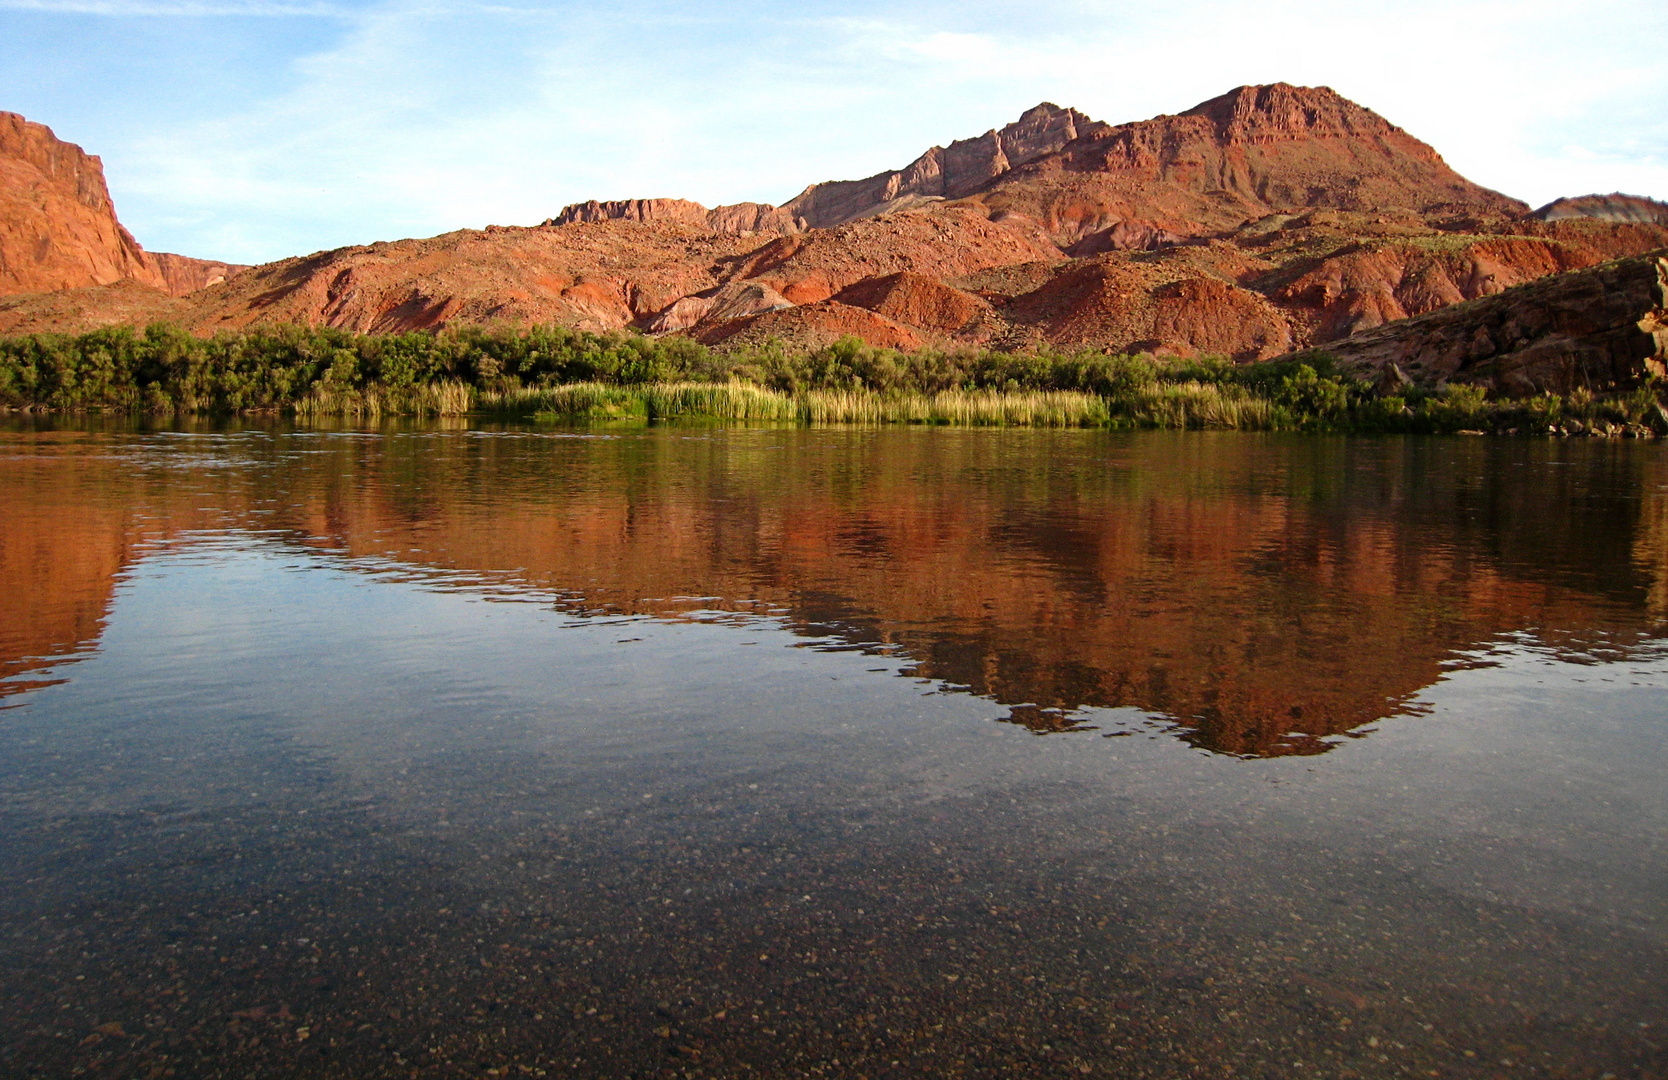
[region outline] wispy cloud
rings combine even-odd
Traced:
[[[276,0],[215,0],[208,2],[193,0],[0,0],[0,11],[15,11],[51,14],[107,16],[125,18],[160,17],[181,18],[240,17],[276,18],[289,17],[313,17],[344,18],[352,13],[337,5],[319,2],[280,2]]]
[[[61,93],[104,126],[81,140],[103,156],[122,215],[148,245],[243,260],[489,223],[536,222],[575,199],[672,194],[708,202],[788,199],[807,182],[900,167],[930,144],[977,134],[1046,99],[1115,123],[1181,110],[1242,83],[1284,81],[1331,85],[1430,142],[1467,176],[1533,202],[1602,187],[1668,197],[1668,120],[1654,104],[1668,95],[1668,73],[1617,39],[1612,26],[1629,25],[1636,41],[1668,33],[1668,6],[1619,0],[1602,26],[1581,21],[1552,0],[1407,0],[1396,9],[1310,0],[1194,0],[1169,4],[1072,0],[996,0],[984,3],[847,1],[839,5],[625,0],[606,10],[574,0],[466,2],[409,0],[0,0],[0,31],[69,14],[161,16],[177,56],[214,56],[251,65],[241,90],[198,76],[188,58],[139,69],[128,85],[151,98],[144,122],[124,126],[115,94],[91,79],[66,79]],[[145,62],[128,38],[111,35],[107,65],[73,35],[52,46],[93,70]],[[0,95],[23,93],[25,74],[11,87],[0,42]],[[302,16],[243,29],[233,16]],[[273,41],[295,44],[276,59],[258,50]]]

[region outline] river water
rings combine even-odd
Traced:
[[[0,440],[0,1073],[19,1076],[1510,1076],[1665,1077],[1668,1057],[1668,451],[1649,442],[711,427],[292,430],[206,426],[192,430],[12,422]]]

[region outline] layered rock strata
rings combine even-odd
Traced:
[[[1560,198],[1534,211],[1531,216],[1541,221],[1555,221],[1579,218],[1587,218],[1608,221],[1668,225],[1668,204],[1646,197],[1627,195],[1618,192],[1606,195],[1595,194],[1570,198]]]

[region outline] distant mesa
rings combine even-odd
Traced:
[[[774,232],[789,235],[815,228],[827,228],[864,218],[970,194],[1019,165],[1059,149],[1077,137],[1078,125],[1093,123],[1080,113],[1044,102],[1024,114],[1018,121],[978,137],[931,148],[902,170],[880,173],[862,180],[814,183],[781,207],[753,202],[707,209],[699,204],[677,199],[640,199],[572,204],[544,224],[555,225],[606,220],[676,220],[702,223],[718,231],[738,233]]]
[[[1628,195],[1617,192],[1607,195],[1596,194],[1569,198],[1560,198],[1534,211],[1531,216],[1540,221],[1555,221],[1584,218],[1604,221],[1668,225],[1668,204],[1647,197]]]
[[[721,206],[710,210],[698,203],[683,199],[650,198],[601,202],[594,200],[567,206],[557,216],[542,223],[544,227],[603,221],[676,222],[706,227],[719,232],[747,235],[763,232],[790,234],[805,231],[808,225],[781,208],[759,203],[744,203]]]
[[[1061,348],[1263,359],[1356,336],[1545,278],[1668,247],[1668,204],[1619,194],[1562,199],[1538,210],[1461,177],[1427,143],[1328,88],[1278,84],[1240,87],[1177,114],[1113,125],[1045,101],[1004,126],[928,149],[905,166],[860,179],[815,182],[781,205],[749,202],[712,207],[673,197],[576,202],[536,227],[499,227],[338,249],[249,268],[144,251],[116,220],[98,160],[11,113],[0,126],[0,334],[170,320],[203,334],[283,323],[323,324],[362,332],[433,330],[456,325],[560,324],[582,329],[684,335],[724,350],[775,341],[804,349],[848,335],[885,348]]]

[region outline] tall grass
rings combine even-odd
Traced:
[[[554,387],[504,390],[479,396],[479,411],[512,416],[546,416],[567,419],[627,419],[703,418],[737,420],[801,421],[802,406],[790,395],[742,382],[716,383],[673,382],[631,386],[586,382]]]
[[[1270,430],[1295,425],[1274,403],[1241,386],[1186,380],[1178,383],[1160,383],[1128,394],[1112,403],[1121,416],[1139,427],[1190,429]]]
[[[460,381],[449,380],[433,384],[398,388],[369,387],[358,389],[317,384],[309,393],[293,402],[293,412],[298,419],[313,420],[329,417],[348,417],[373,420],[386,415],[415,416],[460,416],[471,412],[475,397],[474,389]],[[187,407],[180,411],[194,412],[198,410]]]
[[[802,417],[801,406],[790,395],[746,383],[703,384],[683,382],[651,385],[641,388],[646,408],[650,418],[701,417],[741,420],[799,421]]]
[[[1104,426],[1112,419],[1106,400],[1096,395],[1071,391],[946,390],[931,394],[912,393],[886,394],[860,390],[807,391],[800,397],[803,419],[810,424],[885,424],[900,423],[963,426],[1008,426],[1063,427]]]

